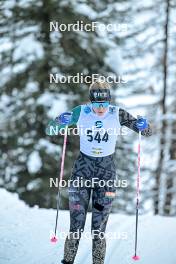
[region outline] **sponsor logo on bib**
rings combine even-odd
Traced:
[[[96,121],[95,124],[96,128],[102,128],[103,126],[103,122],[101,121]]]

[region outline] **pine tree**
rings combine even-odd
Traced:
[[[59,33],[49,31],[49,21],[56,21],[67,24],[82,20],[85,23],[90,23],[93,19],[87,14],[81,14],[79,10],[79,1],[38,0],[40,1],[29,0],[25,1],[17,0],[1,3],[2,14],[1,21],[3,33],[2,44],[7,46],[3,50],[1,57],[1,102],[3,102],[1,109],[1,115],[4,119],[4,123],[1,127],[1,155],[3,159],[1,166],[3,185],[9,190],[18,192],[20,197],[26,201],[31,206],[35,204],[46,207],[55,207],[56,189],[49,188],[49,177],[54,178],[59,175],[61,153],[61,147],[64,139],[60,136],[51,138],[45,135],[45,129],[50,118],[54,118],[57,113],[53,110],[54,104],[58,106],[61,102],[64,95],[66,99],[66,104],[62,110],[70,109],[82,101],[87,101],[88,97],[87,93],[88,85],[84,83],[80,85],[71,83],[59,84],[53,83],[49,84],[49,77],[50,73],[59,73],[66,76],[82,72],[86,75],[90,75],[94,73],[105,75],[111,70],[104,58],[109,46],[101,35],[96,32],[65,32]],[[65,168],[65,177],[68,178],[76,151],[78,151],[78,140],[70,136],[67,152]],[[95,6],[95,10],[101,10],[103,18],[103,13],[107,8],[106,1],[102,2],[98,1]],[[86,6],[93,9],[93,2],[89,4],[87,1]],[[98,16],[98,12],[94,12]]]

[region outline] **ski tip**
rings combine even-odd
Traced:
[[[55,236],[53,236],[52,238],[51,236],[50,242],[52,243],[56,243],[58,240],[59,239]]]
[[[131,258],[136,261],[141,259],[140,258],[140,257],[136,255],[135,255]]]

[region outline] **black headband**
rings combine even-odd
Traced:
[[[108,89],[104,89],[98,88],[100,89],[91,89],[89,93],[89,98],[91,102],[102,101],[110,101],[111,99],[110,90]]]

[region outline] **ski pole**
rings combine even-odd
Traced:
[[[61,165],[59,181],[58,191],[57,198],[57,206],[56,219],[55,223],[54,236],[51,237],[50,241],[53,243],[57,242],[58,239],[56,235],[58,219],[58,214],[60,206],[60,182],[62,181],[63,177],[64,169],[64,165],[66,149],[67,138],[68,124],[65,128],[64,140],[63,145],[62,157],[61,161]]]
[[[138,217],[139,205],[139,201],[140,185],[140,162],[141,146],[141,131],[139,131],[139,135],[138,150],[138,167],[137,184],[136,201],[136,218],[135,235],[135,253],[133,257],[131,258],[134,260],[139,260],[140,258],[137,254],[137,247],[138,231]]]

